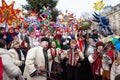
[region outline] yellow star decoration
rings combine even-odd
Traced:
[[[94,6],[93,8],[96,10],[99,10],[99,12],[102,8],[103,10],[103,8],[105,4],[104,5],[103,1],[97,1]]]
[[[16,13],[17,15],[20,11],[21,10],[17,10],[13,9],[15,1],[14,1],[8,6],[6,2],[3,0],[2,1],[2,7],[0,7],[0,23],[2,23],[6,21],[9,25],[11,25],[13,20],[16,20],[17,18]]]

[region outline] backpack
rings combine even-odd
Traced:
[[[3,76],[2,74],[3,72],[3,66],[2,61],[2,57],[0,55],[0,80],[2,80]]]

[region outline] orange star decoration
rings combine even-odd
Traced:
[[[103,10],[103,8],[105,4],[104,5],[103,1],[97,1],[94,6],[93,8],[96,10],[99,10],[99,12],[102,8]]]
[[[7,22],[10,26],[11,25],[13,20],[17,19],[16,13],[17,15],[20,11],[21,10],[17,10],[13,9],[15,1],[14,1],[8,6],[6,2],[3,0],[2,1],[2,7],[0,7],[0,23],[2,23],[6,21],[6,24]]]

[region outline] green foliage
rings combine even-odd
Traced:
[[[41,10],[44,5],[45,7],[49,6],[52,11],[52,16],[54,21],[56,21],[56,16],[58,16],[58,10],[56,9],[55,8],[57,4],[58,1],[56,0],[27,0],[28,4],[23,6],[23,8],[24,8],[29,11],[30,10],[38,12],[40,11],[40,8]]]
[[[84,21],[84,23],[83,21],[81,25],[82,27],[82,28],[86,30],[89,29],[90,29],[92,23],[89,22],[91,21]]]

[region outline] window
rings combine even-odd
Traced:
[[[115,17],[117,16],[113,15],[113,20],[117,18]]]
[[[115,11],[118,9],[114,8],[114,12]]]

